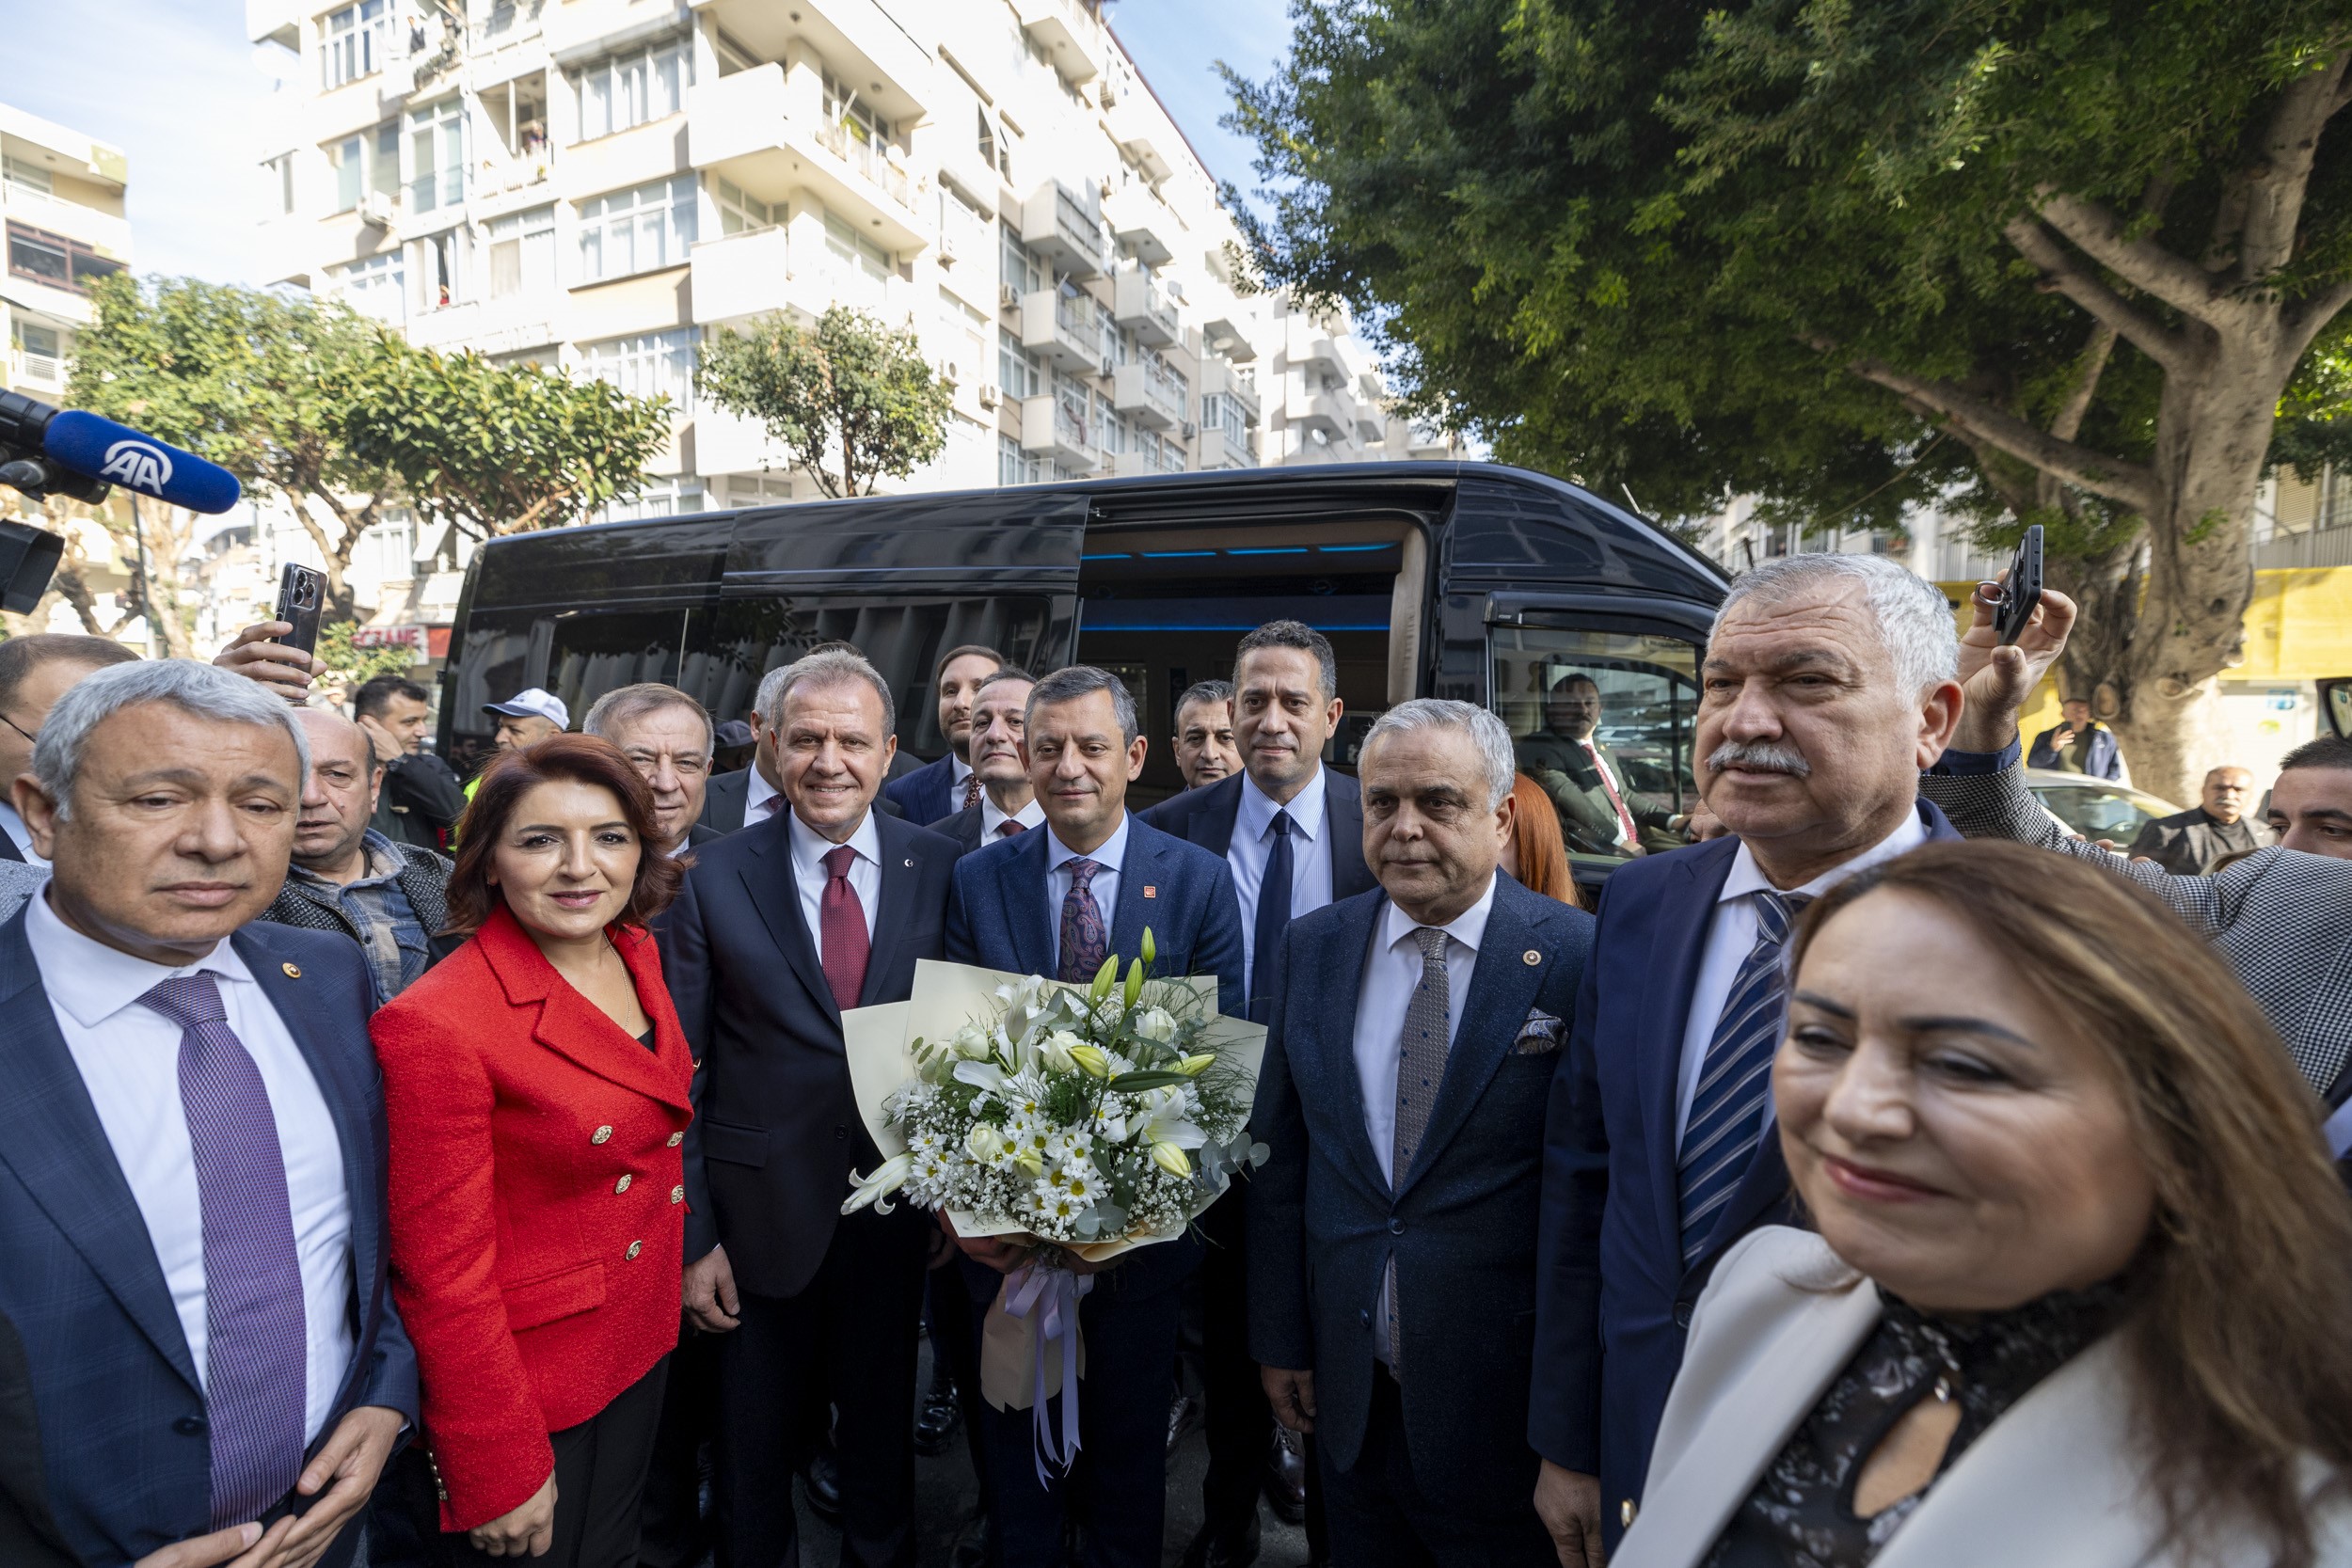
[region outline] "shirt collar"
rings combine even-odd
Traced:
[[[1834,867],[1798,888],[1787,891],[1788,896],[1818,896],[1854,875],[1927,843],[1927,829],[1915,805],[1889,835],[1872,847]],[[1760,892],[1775,891],[1755,861],[1745,842],[1740,844],[1718,902],[1727,902]]]
[[[1478,949],[1490,914],[1495,893],[1496,879],[1492,875],[1477,901],[1461,914],[1442,927],[1451,937],[1475,953]],[[1391,899],[1384,902],[1380,940],[1382,949],[1388,949],[1407,939],[1420,927],[1417,922]]]
[[[24,928],[47,996],[85,1028],[93,1028],[138,1001],[139,997],[165,979],[208,972],[227,980],[252,983],[251,973],[228,941],[217,942],[211,953],[191,964],[176,967],[159,965],[106,945],[68,927],[51,909],[45,890],[28,900]]]
[[[791,816],[787,831],[796,871],[803,878],[823,875],[823,856],[837,846],[820,836],[794,815],[787,813]],[[879,834],[875,823],[875,814],[870,805],[846,843],[857,857],[880,866]]]
[[[963,757],[952,751],[947,754],[951,767],[951,787],[960,787],[972,772],[972,768]]]
[[[311,885],[350,890],[371,887],[396,879],[406,865],[389,839],[379,832],[371,828],[363,832],[362,848],[365,868],[360,876],[348,884],[340,884],[304,866],[290,863],[289,875]]]
[[[762,819],[761,807],[764,801],[780,794],[778,790],[770,784],[755,762],[747,770],[746,821],[756,822]]]
[[[1288,804],[1278,804],[1244,771],[1237,828],[1239,834],[1248,841],[1261,841],[1267,837],[1277,812],[1289,812],[1294,832],[1311,841],[1320,837],[1325,813],[1327,778],[1319,763],[1314,776]]]
[[[1115,873],[1120,871],[1132,819],[1122,809],[1120,820],[1111,836],[1092,851],[1083,856],[1068,848],[1048,826],[1048,864],[1049,874],[1070,860],[1083,858],[1093,862],[1099,868]]]
[[[1033,794],[1030,801],[1019,812],[1007,816],[984,791],[980,802],[983,843],[993,838],[999,827],[1008,819],[1017,821],[1025,829],[1034,829],[1043,825],[1044,819],[1041,803]]]

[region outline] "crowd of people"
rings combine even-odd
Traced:
[[[1693,814],[1647,798],[1599,736],[1600,690],[1577,674],[1552,684],[1533,736],[1460,701],[1406,700],[1369,726],[1352,777],[1325,763],[1343,714],[1331,644],[1288,620],[1240,638],[1231,678],[1184,691],[1169,736],[1184,792],[1130,809],[1149,745],[1126,684],[1086,665],[1033,673],[979,646],[946,650],[930,687],[947,752],[919,767],[900,754],[891,686],[853,647],[825,643],[765,673],[743,736],[667,685],[604,692],[581,719],[536,688],[490,705],[498,750],[468,782],[424,747],[429,694],[396,676],[365,683],[343,714],[308,701],[319,665],[254,626],[209,667],[51,635],[0,641],[0,1561],[40,1568],[344,1568],[532,1559],[566,1568],[777,1568],[802,1560],[799,1497],[835,1518],[848,1568],[915,1563],[915,1457],[965,1437],[980,1501],[955,1560],[1008,1568],[1158,1568],[1173,1427],[1202,1404],[1210,1465],[1185,1568],[1243,1568],[1260,1555],[1262,1500],[1306,1523],[1312,1560],[1351,1568],[1858,1568],[1870,1563],[2352,1564],[2352,1208],[2341,1177],[2352,1101],[2352,745],[2320,740],[2289,755],[2256,838],[2244,770],[2217,769],[2199,806],[2122,851],[2067,835],[2027,792],[2018,716],[2064,647],[2074,607],[2050,593],[2015,647],[1884,559],[1806,554],[1756,567],[1723,602],[1701,665]],[[1025,1412],[983,1395],[983,1325],[1026,1241],[958,1235],[944,1213],[842,1202],[882,1158],[850,1092],[842,1015],[909,996],[925,958],[1084,981],[1150,930],[1162,973],[1215,976],[1220,1011],[1267,1026],[1251,1130],[1266,1157],[1183,1238],[1087,1264],[1077,1462],[1043,1464]],[[2113,736],[2074,717],[2031,750],[2108,767]],[[1573,882],[1570,848],[1623,856],[1594,900]]]

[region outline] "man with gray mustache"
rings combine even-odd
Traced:
[[[1547,1123],[1529,1441],[1543,1458],[1535,1501],[1565,1568],[1596,1568],[1635,1513],[1648,1457],[1696,1299],[1724,1248],[1756,1225],[1787,1222],[1789,1183],[1772,1128],[1769,1067],[1784,1025],[1781,949],[1803,905],[1846,878],[1930,840],[1958,837],[1940,811],[1917,799],[1918,772],[1939,758],[1961,715],[1955,612],[1935,587],[1882,557],[1820,554],[1772,560],[1738,578],[1717,614],[1705,657],[1694,747],[1698,790],[1725,836],[1622,864],[1606,883],[1563,1069],[1554,1081]]]

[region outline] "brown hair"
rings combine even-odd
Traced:
[[[1581,908],[1582,902],[1571,873],[1554,805],[1541,786],[1524,773],[1516,773],[1512,792],[1516,806],[1512,833],[1520,883],[1530,891]]]
[[[57,660],[95,669],[138,660],[138,654],[116,641],[94,636],[44,633],[0,639],[0,706],[12,706],[23,682],[40,665]]]
[[[618,800],[628,826],[640,844],[640,857],[628,900],[618,919],[621,924],[642,927],[674,900],[685,874],[677,862],[651,847],[656,840],[652,790],[637,770],[610,741],[586,735],[559,733],[518,750],[499,753],[483,771],[473,797],[460,821],[456,859],[447,882],[448,925],[443,934],[461,935],[479,929],[503,899],[489,879],[492,855],[523,795],[538,784],[560,780],[605,787]]]
[[[947,665],[961,657],[982,657],[1002,669],[1009,661],[995,649],[984,645],[965,644],[952,647],[939,657],[935,664],[934,676],[935,683],[942,677]]]
[[[2298,1468],[2312,1454],[2336,1473],[2324,1497],[2340,1496],[2352,1460],[2352,1212],[2319,1134],[2315,1101],[2267,1021],[2226,962],[2159,901],[2125,878],[2088,863],[2015,844],[1980,841],[1933,844],[1852,877],[1806,911],[1792,952],[1798,963],[1826,922],[1859,900],[1885,891],[1910,895],[1962,921],[1996,951],[2016,954],[2015,983],[2073,1022],[2115,1074],[2157,1197],[2155,1220],[2126,1278],[2126,1313],[2120,1326],[2151,1490],[2163,1510],[2167,1539],[2194,1552],[2254,1527],[2286,1568],[2313,1563],[2312,1513]]]

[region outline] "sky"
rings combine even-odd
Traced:
[[[249,245],[257,197],[252,122],[270,111],[274,81],[245,37],[243,0],[0,0],[0,31],[17,66],[0,85],[0,101],[118,147],[130,160],[128,199],[135,269],[224,282],[258,283]],[[1214,178],[1253,185],[1248,145],[1217,125],[1228,102],[1213,65],[1221,58],[1249,75],[1263,77],[1286,46],[1289,30],[1284,0],[1114,0],[1111,24]]]

